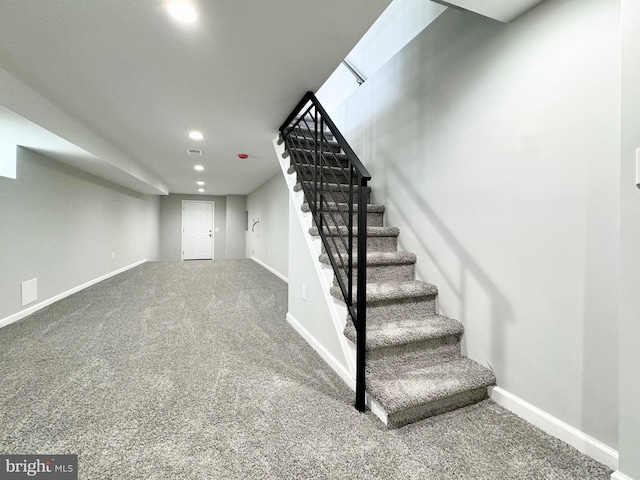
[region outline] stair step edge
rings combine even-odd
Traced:
[[[315,144],[310,143],[309,145],[293,145],[286,150],[292,150],[304,152],[311,152],[315,153]],[[336,152],[330,149],[331,147],[340,146],[336,143],[328,145],[330,148],[328,149],[322,149],[322,154],[327,155],[336,156],[342,158],[348,158],[347,154],[341,151],[340,152]],[[320,153],[320,150],[317,151]]]
[[[398,227],[367,227],[367,237],[397,237],[400,233]],[[343,226],[339,227],[332,227],[324,227],[325,232],[331,236],[338,234],[343,235],[347,235],[348,231],[348,228]],[[308,232],[313,236],[319,236],[319,231],[317,227],[311,227]],[[352,233],[357,234],[357,228],[354,228]]]
[[[404,299],[426,297],[432,297],[438,294],[437,287],[417,280],[412,281],[400,282],[391,282],[371,283],[367,284],[366,302],[372,303]],[[335,285],[329,288],[331,295],[338,299],[342,299],[342,293],[339,287]],[[354,299],[357,295],[357,288],[354,287],[353,292]]]
[[[407,408],[400,411],[387,414],[387,429],[396,429],[429,418],[482,402],[489,398],[488,387],[478,387],[480,388],[460,392],[445,398],[435,401]]]
[[[329,207],[329,211],[348,211],[349,207],[347,203],[325,202]],[[367,213],[385,213],[385,205],[367,204]],[[307,212],[311,211],[309,204],[305,202],[301,207],[302,211]],[[358,206],[354,204],[354,213],[358,211]]]
[[[436,315],[417,319],[403,319],[399,321],[388,321],[367,325],[367,351],[412,345],[452,336],[460,336],[464,331],[463,325],[456,320],[440,315]],[[348,321],[343,334],[351,341],[355,343],[357,339],[357,333],[352,321]]]
[[[367,390],[380,404],[389,415],[424,404],[441,400],[464,392],[495,385],[496,379],[492,371],[485,367],[466,357],[460,357],[453,360],[424,367],[405,374],[400,378],[386,379],[375,378],[375,375],[369,374],[367,382]]]
[[[338,191],[342,189],[342,185],[346,185],[348,186],[350,184],[342,184],[328,183],[330,184],[325,184],[325,189],[331,191]],[[299,182],[294,185],[294,191],[302,191],[303,188],[301,183]],[[355,192],[359,189],[359,185],[353,185]],[[368,186],[364,187],[370,192],[372,187]]]
[[[417,258],[415,254],[411,252],[367,252],[367,266],[390,266],[407,265],[416,264]],[[319,261],[324,264],[330,265],[329,255],[323,252],[319,257]],[[341,256],[343,261],[347,261],[347,254],[333,254],[337,261]],[[358,263],[357,256],[354,256],[353,265],[357,266]]]

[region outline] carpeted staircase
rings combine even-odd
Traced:
[[[415,279],[416,254],[397,251],[398,228],[384,226],[384,205],[371,205],[369,194],[367,240],[367,343],[366,392],[386,413],[387,427],[397,428],[422,419],[475,403],[487,398],[487,387],[495,383],[495,377],[491,371],[461,354],[460,343],[463,327],[459,321],[437,314],[437,287]],[[324,168],[334,170],[340,182],[347,184],[348,180],[336,167],[335,162],[346,162],[336,142],[327,133],[321,149],[334,152],[330,157],[332,163]],[[290,174],[296,173],[293,161],[300,154],[309,154],[309,137],[293,136],[289,140]],[[347,232],[342,217],[338,215],[324,227],[329,236]],[[338,192],[340,185],[330,184],[325,195],[331,199],[330,208],[336,211],[348,211],[348,205],[334,202],[331,192]],[[343,334],[352,342],[356,342],[356,330],[349,317]],[[336,298],[342,300],[342,294],[336,282],[330,292]],[[324,249],[318,261],[330,265],[329,257]],[[310,235],[319,236],[318,227],[310,229]],[[296,183],[295,190],[303,190],[303,183]],[[309,204],[303,203],[302,209],[309,212]],[[347,255],[344,251],[333,255]]]

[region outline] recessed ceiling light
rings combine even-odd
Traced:
[[[204,188],[200,188],[199,187],[198,192],[203,193],[201,192],[205,192],[205,189]]]
[[[176,20],[183,23],[194,23],[197,19],[197,13],[193,5],[186,1],[181,1],[177,0],[170,3],[167,8],[169,14]]]
[[[194,168],[196,171],[203,171],[205,170],[204,166],[200,165],[195,165]]]
[[[197,183],[197,185],[201,186],[205,185],[205,181],[201,180],[199,180],[195,183]]]
[[[202,132],[194,130],[194,131],[189,132],[189,137],[193,140],[200,141],[204,139],[204,135]]]

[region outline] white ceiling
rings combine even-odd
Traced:
[[[284,118],[306,90],[316,91],[386,7],[391,0],[197,0],[200,19],[195,25],[178,24],[165,14],[165,0],[0,0],[0,123],[7,125],[11,117],[34,135],[54,134],[47,139],[63,149],[40,147],[41,152],[143,193],[197,193],[196,178],[204,178],[208,194],[248,194],[278,171],[271,142]],[[207,170],[199,175],[193,169],[194,157],[187,156],[187,148],[201,148],[205,155],[197,159]],[[203,130],[206,140],[196,143],[186,136],[190,129]],[[249,160],[237,160],[237,153],[248,153]],[[11,136],[10,129],[4,128],[4,136]]]

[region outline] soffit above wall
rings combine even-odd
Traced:
[[[444,5],[461,8],[506,23],[521,15],[544,0],[449,0],[445,1],[441,0],[432,0]]]

